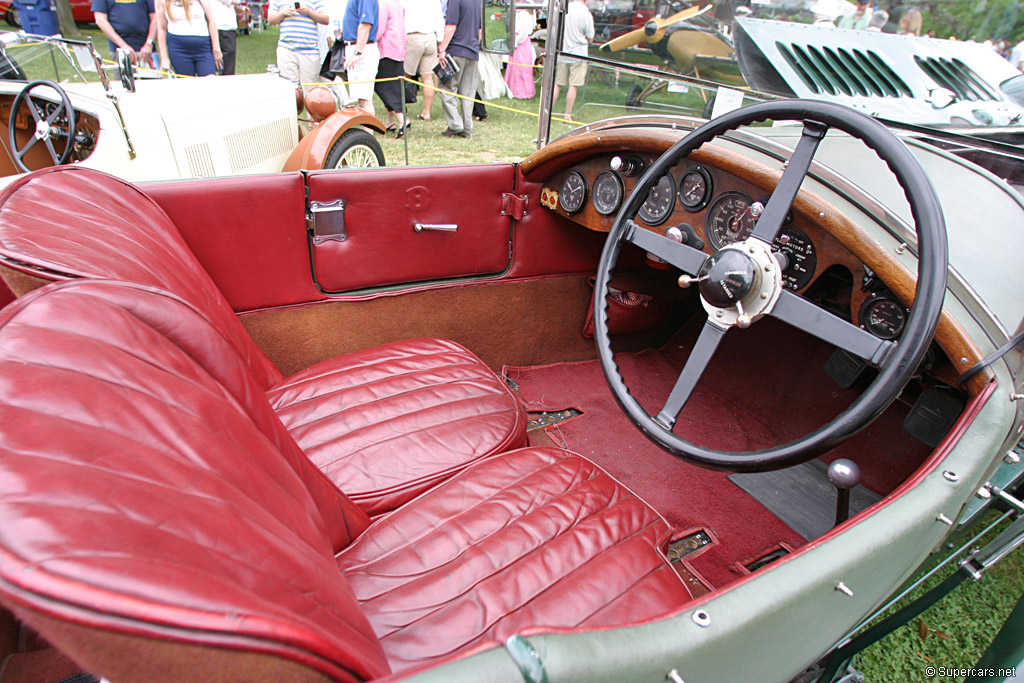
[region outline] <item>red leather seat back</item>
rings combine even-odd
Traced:
[[[137,657],[109,657],[119,638],[142,638],[194,646],[188,663],[191,680],[216,680],[234,653],[257,652],[343,680],[379,677],[390,672],[382,648],[333,558],[339,540],[359,534],[366,523],[346,499],[320,477],[268,411],[259,407],[260,390],[239,364],[233,347],[193,309],[172,296],[137,285],[108,282],[71,282],[36,291],[0,311],[0,596],[5,604],[85,666],[96,665],[110,678],[139,679],[140,658],[153,657],[153,681],[168,676],[156,647],[144,647]]]
[[[225,299],[186,244],[174,224],[154,201],[128,182],[99,171],[78,166],[58,166],[37,171],[15,181],[0,194],[0,255],[9,267],[31,266],[22,272],[54,280],[76,277],[119,279],[157,287],[178,295],[198,309],[230,339],[265,389],[282,380],[282,375],[245,331]]]

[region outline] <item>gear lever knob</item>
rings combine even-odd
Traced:
[[[833,461],[828,468],[828,478],[837,490],[835,525],[839,525],[849,517],[849,510],[850,490],[859,484],[861,476],[859,466],[854,462],[846,458]]]

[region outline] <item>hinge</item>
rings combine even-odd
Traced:
[[[519,196],[512,193],[502,193],[502,199],[501,216],[509,215],[516,220],[521,220],[527,213],[528,196]]]

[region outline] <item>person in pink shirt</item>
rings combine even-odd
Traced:
[[[407,36],[405,31],[404,8],[399,0],[379,0],[379,9],[377,43],[381,54],[377,74],[378,79],[398,78],[404,75],[404,64]],[[410,123],[406,121],[402,112],[404,95],[404,83],[400,80],[377,81],[374,89],[386,107],[386,127],[388,131],[396,131],[396,137],[403,137]]]

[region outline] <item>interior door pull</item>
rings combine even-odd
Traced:
[[[417,221],[413,225],[414,232],[431,231],[440,231],[455,232],[459,229],[457,224],[424,224]]]

